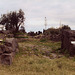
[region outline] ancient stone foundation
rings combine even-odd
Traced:
[[[73,30],[63,30],[61,36],[61,49],[66,51],[67,52],[71,55],[75,55],[75,31]]]

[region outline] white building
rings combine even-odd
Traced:
[[[0,24],[0,30],[5,30],[5,25]]]

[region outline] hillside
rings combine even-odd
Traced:
[[[19,43],[19,51],[16,55],[13,61],[13,64],[9,66],[5,65],[0,65],[0,75],[75,75],[75,63],[74,59],[75,60],[73,56],[73,58],[69,57],[71,58],[67,58],[67,57],[63,55],[58,53],[58,48],[60,48],[61,43],[59,42],[54,42],[45,40],[41,40],[28,37],[26,37],[24,41],[23,39],[23,42],[19,42],[18,45]]]

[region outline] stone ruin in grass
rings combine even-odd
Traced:
[[[61,37],[61,48],[62,50],[66,50],[66,53],[67,51],[70,55],[74,56],[75,54],[75,30],[62,30]]]
[[[61,39],[60,29],[46,29],[48,30],[43,30],[43,35],[44,35],[46,39],[53,41],[60,41]]]
[[[18,44],[15,38],[12,37],[13,35],[12,34],[8,35],[10,34],[7,35],[6,33],[2,32],[0,32],[0,63],[2,64],[11,65],[14,57],[16,53],[17,51],[18,53]],[[7,36],[10,35],[8,36],[12,38],[8,38]],[[7,31],[7,33],[8,33],[8,32]]]

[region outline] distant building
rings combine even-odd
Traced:
[[[5,25],[0,24],[0,30],[5,30]]]

